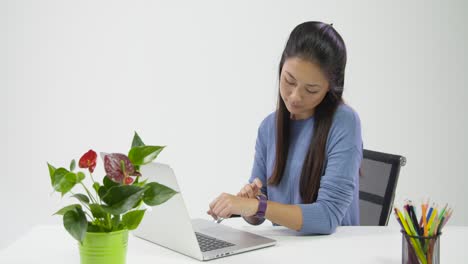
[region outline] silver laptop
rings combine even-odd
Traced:
[[[148,208],[142,221],[139,226],[133,233],[136,236],[196,259],[204,261],[227,256],[243,252],[275,245],[275,240],[247,232],[228,227],[222,224],[218,224],[213,221],[201,219],[195,219],[191,220],[188,213],[173,171],[168,165],[157,163],[151,163],[141,167],[141,172],[144,177],[149,179],[148,182],[155,181],[165,185],[179,192],[169,200],[161,205]]]

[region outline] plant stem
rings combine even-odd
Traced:
[[[91,222],[95,220],[95,218],[86,211],[84,211],[87,216],[91,218],[90,219]]]
[[[109,230],[110,231],[112,231],[112,227],[111,223],[110,214],[108,213],[106,213],[106,218]]]
[[[101,198],[100,200],[99,194],[97,190],[95,190],[97,197],[99,201],[99,204],[103,204],[101,202]],[[89,171],[91,179],[94,185],[94,183],[98,183],[94,180],[92,173],[90,172]]]
[[[94,202],[92,203],[97,203],[97,202],[93,196],[91,194],[85,185],[81,182],[80,183],[83,187],[92,201]]]
[[[89,208],[88,204],[85,203],[78,199],[79,202],[89,210],[90,210],[90,206]],[[74,195],[76,194],[70,191],[71,194]]]
[[[85,203],[78,199],[79,202],[87,209],[89,210],[87,211],[85,209],[84,211],[90,218],[91,220],[95,220],[95,219],[92,215],[91,213],[91,215],[87,212],[89,211],[90,212],[92,213],[90,208],[88,204]],[[71,194],[74,195],[75,195],[74,193],[70,191]]]
[[[91,172],[90,171],[90,176],[94,184],[96,182],[93,177]]]

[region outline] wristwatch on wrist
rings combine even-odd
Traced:
[[[259,201],[258,209],[255,215],[256,217],[260,218],[264,218],[265,216],[267,205],[267,199],[265,195],[257,195],[256,197]]]

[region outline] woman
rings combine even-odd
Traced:
[[[346,61],[346,47],[341,37],[331,25],[320,22],[306,22],[297,26],[291,33],[282,55],[279,67],[279,93],[277,110],[265,118],[258,129],[255,158],[252,173],[249,182],[236,196],[224,193],[219,196],[210,204],[208,213],[216,219],[229,217],[233,214],[241,214],[247,222],[256,225],[262,223],[266,218],[275,224],[284,226],[304,234],[332,234],[338,225],[359,225],[359,169],[362,159],[362,144],[360,118],[342,99]]]

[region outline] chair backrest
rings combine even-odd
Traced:
[[[394,197],[398,179],[400,168],[406,164],[406,158],[402,156],[373,151],[364,149],[363,152],[363,160],[361,166],[361,172],[359,193],[360,203],[360,225],[367,226],[387,226],[392,209]]]

